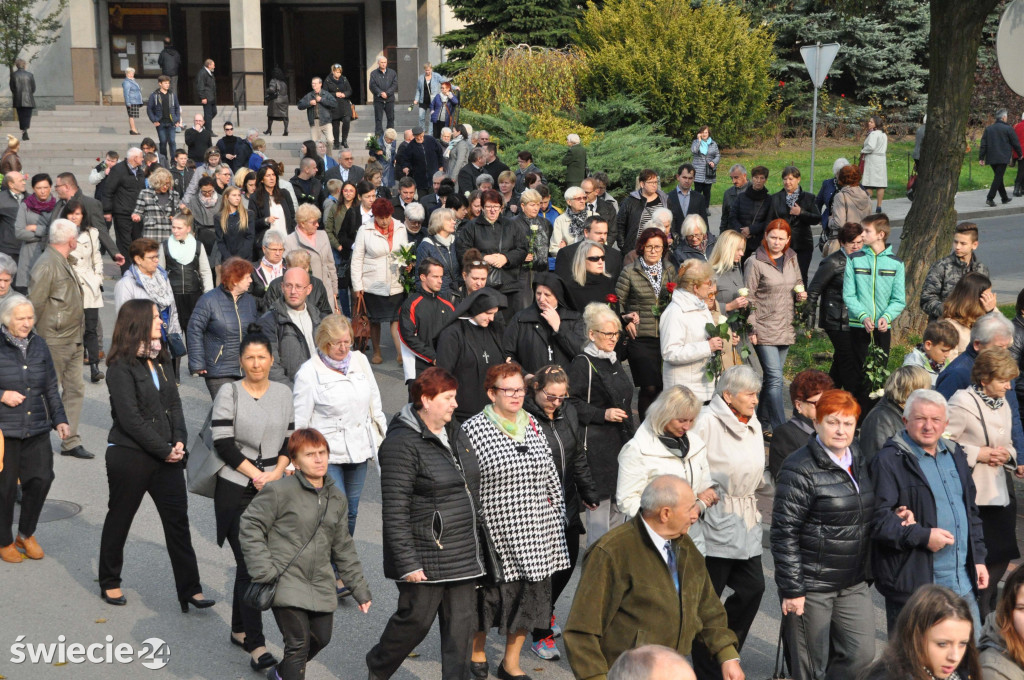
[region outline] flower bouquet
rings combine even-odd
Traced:
[[[390,255],[399,263],[399,273],[402,285],[406,294],[410,293],[415,289],[416,285],[415,265],[417,257],[416,254],[416,247],[413,245],[404,245]]]
[[[811,315],[812,309],[808,299],[801,301],[795,301],[794,316],[792,323],[798,334],[803,334],[805,338],[810,339],[813,334],[813,328],[811,322]],[[803,285],[796,285],[793,290],[794,294],[804,293],[805,289]]]
[[[705,368],[705,376],[709,382],[716,383],[724,369],[721,350],[717,350],[712,353]],[[724,346],[731,347],[731,332],[728,319],[720,324],[709,323],[704,326],[709,339],[717,337],[723,340]]]
[[[536,247],[540,236],[539,231],[539,225],[535,224],[529,224],[528,256],[533,256],[525,264],[526,267],[530,269],[535,269],[538,265],[539,260],[537,259]]]
[[[885,351],[875,343],[872,335],[863,369],[864,375],[870,386],[869,399],[880,399],[884,393],[884,385],[890,374],[888,367],[888,358]]]
[[[677,286],[676,282],[667,282],[664,291],[659,296],[658,302],[651,308],[652,312],[656,318],[660,319],[661,314],[670,302],[673,294]]]
[[[384,152],[375,134],[371,133],[366,136],[366,149],[373,155]]]

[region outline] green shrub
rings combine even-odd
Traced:
[[[609,97],[591,97],[585,100],[580,104],[578,115],[581,122],[598,130],[612,130],[631,125],[636,123],[649,121],[649,110],[645,103],[638,97],[621,93],[617,93]]]
[[[731,146],[741,142],[767,120],[766,104],[773,82],[769,73],[773,60],[773,35],[764,27],[752,27],[737,6],[712,0],[693,10],[690,0],[607,0],[601,6],[590,1],[579,24],[577,44],[587,57],[587,69],[582,89],[594,98],[611,97],[619,93],[635,95],[647,105],[652,119],[664,121],[664,131],[689,143],[702,123],[711,126],[713,136],[720,145]]]

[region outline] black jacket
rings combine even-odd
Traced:
[[[382,73],[379,67],[372,69],[370,76],[368,87],[375,100],[376,100],[381,92],[387,93],[387,99],[381,99],[381,101],[394,102],[398,87],[397,74],[394,69],[388,68]]]
[[[189,187],[196,170],[186,167],[183,171],[172,167],[170,170],[173,180],[173,188],[178,192],[179,196],[184,196],[185,192]]]
[[[133,173],[129,167],[126,160],[122,160],[113,166],[105,181],[103,204],[104,212],[125,217],[131,215],[135,208],[139,194],[146,186],[145,172],[141,166]]]
[[[600,274],[587,273],[585,279],[586,283],[582,286],[578,284],[571,277],[564,282],[569,296],[569,300],[574,309],[582,314],[587,304],[594,302],[607,303],[607,295],[614,295],[618,277],[607,276]]]
[[[324,88],[335,100],[336,105],[332,111],[332,120],[336,120],[351,119],[352,111],[351,98],[353,93],[352,88],[347,78],[343,74],[339,79],[335,79],[333,74],[328,74],[323,82]],[[338,98],[337,93],[344,94],[344,98]]]
[[[107,439],[110,443],[142,451],[162,461],[168,456],[175,443],[180,442],[187,444],[187,432],[178,390],[170,367],[155,362],[160,388],[156,387],[148,367],[144,361],[120,359],[108,366],[106,377],[110,399],[113,423]]]
[[[864,417],[861,423],[859,438],[861,452],[867,465],[884,446],[888,439],[898,434],[904,429],[903,416],[903,409],[888,397],[884,395]]]
[[[162,245],[164,252],[164,259],[168,280],[174,293],[180,295],[185,295],[203,292],[203,282],[199,267],[202,245],[200,241],[196,238],[196,253],[189,264],[185,265],[173,258],[169,249],[169,241],[164,241]]]
[[[527,397],[524,407],[535,419],[546,438],[553,455],[555,466],[562,481],[565,500],[566,521],[569,527],[585,532],[580,516],[583,509],[580,499],[591,505],[599,504],[597,490],[592,479],[588,462],[582,446],[582,433],[577,412],[572,404],[566,401],[556,410],[552,419],[548,419],[544,411],[533,398]]]
[[[751,233],[747,240],[747,254],[753,253],[760,245],[763,238],[771,202],[771,198],[767,189],[755,190],[752,183],[748,183],[747,188],[737,196],[736,201],[730,212],[728,228],[737,231],[748,227]]]
[[[784,189],[771,196],[770,204],[767,222],[777,219],[784,219],[791,227],[791,247],[798,252],[809,252],[813,250],[814,244],[811,230],[812,226],[820,224],[821,214],[815,203],[815,196],[798,188],[797,206],[801,209],[801,213],[796,216],[790,215],[786,200],[787,193]]]
[[[0,429],[6,438],[23,439],[46,433],[59,424],[68,422],[60,396],[57,377],[51,354],[44,339],[33,331],[29,336],[29,343],[25,356],[0,330],[0,392],[9,390],[17,392],[27,397],[15,408],[0,403]]]
[[[931,529],[938,527],[935,498],[914,454],[899,434],[888,440],[876,457],[867,465],[875,490],[875,507],[872,529],[873,540],[871,565],[877,590],[888,600],[903,603],[922,585],[933,583],[933,554],[927,547]],[[954,448],[953,456],[963,493],[962,499],[968,519],[968,547],[965,567],[971,584],[977,584],[976,564],[984,564],[987,553],[984,543],[982,525],[975,499],[976,489],[965,453],[958,444],[945,440],[939,440]],[[917,524],[902,527],[902,521],[893,511],[903,505],[913,512]]]
[[[548,364],[557,364],[567,369],[575,356],[581,351],[585,343],[585,327],[580,313],[569,308],[560,301],[557,310],[561,321],[559,330],[555,332],[541,316],[536,302],[516,313],[510,321],[503,338],[504,353],[523,367],[527,373],[531,373]]]
[[[324,197],[324,184],[315,176],[303,180],[297,173],[289,180],[295,192],[297,200],[299,205],[306,204],[310,204],[322,208]]]
[[[436,343],[441,332],[454,318],[454,305],[449,301],[434,294],[418,290],[404,301],[400,311],[399,332],[402,343],[416,355],[416,375],[435,363],[436,357]]]
[[[843,283],[848,256],[841,248],[820,262],[810,283],[807,288],[809,309],[811,310],[811,328],[818,322],[824,331],[849,331],[849,316],[843,297]]]
[[[34,97],[36,86],[33,74],[25,69],[19,69],[10,75],[9,85],[12,95],[12,106],[19,108],[34,108],[36,104]]]
[[[555,274],[564,281],[570,281],[572,277],[572,267],[576,252],[584,241],[578,241],[560,249],[556,255]],[[611,246],[613,242],[609,234],[609,239],[605,249],[605,270],[612,278],[616,282],[622,270],[623,253]],[[543,248],[546,253],[548,242],[544,241]],[[550,237],[550,228],[548,233]]]
[[[250,291],[256,299],[257,297],[259,310],[265,312],[272,308],[283,296],[281,288],[283,281],[283,276],[273,280],[269,285],[264,286],[262,280],[257,284],[258,277],[254,275],[254,285],[250,287]],[[321,280],[311,275],[310,278],[312,291],[307,298],[307,304],[316,307],[322,317],[326,317],[333,313],[332,302],[333,297],[329,298],[326,287]]]
[[[871,520],[874,512],[874,495],[864,462],[855,443],[851,447],[853,474],[857,481],[856,486],[849,474],[832,460],[813,437],[807,444],[788,457],[782,466],[776,485],[770,537],[771,550],[776,566],[775,579],[781,598],[800,598],[810,592],[833,592],[859,584],[867,578]]]
[[[471,163],[467,163],[459,172],[457,178],[458,191],[463,194],[473,192],[476,188],[476,180],[479,175],[483,173],[483,169],[477,167]]]
[[[431,181],[434,174],[444,167],[443,149],[439,141],[431,136],[424,136],[423,143],[414,141],[404,146],[403,150],[397,155],[396,164],[396,175],[400,175],[402,170],[408,169],[408,175],[415,180],[418,192],[422,195],[429,193],[432,187]]]
[[[201,103],[202,99],[207,99],[209,104],[216,104],[217,94],[217,87],[214,75],[209,72],[204,65],[199,70],[196,76],[195,93],[197,100]]]
[[[770,473],[773,479],[777,480],[785,460],[795,452],[808,444],[808,440],[814,437],[815,433],[812,421],[801,414],[794,412],[793,416],[783,424],[774,429],[771,443],[769,449],[768,464]]]
[[[383,567],[386,578],[398,580],[418,570],[423,570],[429,583],[465,580],[484,575],[484,566],[479,537],[479,469],[476,455],[468,438],[454,419],[445,427],[450,447],[427,429],[411,404],[407,404],[393,419],[378,452],[381,470],[383,537]]]
[[[1014,332],[1013,341],[1010,348],[1011,354],[1016,361],[1019,369],[1022,369],[1022,374],[1024,374],[1024,340],[1024,318],[1019,314],[1012,319],[1012,323]],[[1018,397],[1018,402],[1024,402],[1024,379],[1018,379],[1015,383],[1015,390]]]
[[[188,154],[188,158],[198,165],[205,163],[205,154],[207,150],[213,146],[212,137],[212,132],[208,127],[204,127],[201,131],[197,131],[194,127],[190,127],[185,130],[184,138]]]
[[[262,244],[263,236],[270,226],[268,219],[270,215],[270,196],[266,192],[257,191],[250,200],[249,209],[253,211],[254,238],[252,255],[250,259],[257,262],[262,256]],[[290,194],[286,191],[279,191],[280,201],[285,217],[285,230],[290,235],[295,229],[295,209]]]
[[[498,321],[500,313],[488,327],[477,326],[464,319],[459,319],[440,332],[437,342],[436,365],[449,371],[458,381],[456,417],[462,422],[479,413],[490,402],[482,388],[487,370],[492,366],[503,362],[505,354],[502,345],[503,328]]]
[[[222,262],[233,256],[238,256],[248,260],[252,260],[257,248],[254,235],[255,216],[252,210],[247,210],[247,226],[245,230],[240,229],[240,214],[245,208],[241,206],[239,212],[234,219],[229,215],[226,231],[220,219],[215,222],[214,231],[217,247]]]
[[[622,253],[627,253],[634,250],[638,235],[637,231],[642,215],[648,204],[640,191],[636,190],[631,193],[621,202],[617,216],[615,229],[617,242]],[[658,207],[667,207],[668,197],[659,188],[658,192],[661,202]]]
[[[181,57],[179,52],[172,46],[166,46],[161,52],[158,57],[158,64],[161,70],[161,75],[174,76],[178,76],[181,64]]]
[[[508,258],[505,266],[499,270],[493,269],[489,272],[487,285],[505,294],[519,290],[519,273],[528,251],[529,244],[524,231],[512,221],[501,218],[491,225],[482,214],[476,219],[461,226],[455,234],[455,245],[458,258],[460,263],[468,250],[475,247],[484,255],[499,253]]]
[[[21,202],[8,189],[4,188],[0,192],[0,251],[15,258],[19,257],[22,243],[15,235],[15,225]]]
[[[287,305],[283,299],[279,299],[273,305],[259,320],[263,333],[270,341],[274,361],[270,371],[270,379],[291,386],[299,369],[311,356],[312,349],[308,345],[301,329],[292,320]],[[307,299],[305,310],[312,322],[312,334],[315,338],[317,329],[322,319],[322,313]]]
[[[986,128],[981,139],[979,150],[979,160],[985,162],[989,165],[1009,164],[1015,152],[1018,156],[1023,155],[1021,145],[1013,127],[1004,121],[999,120]]]
[[[692,189],[689,194],[689,202],[685,215],[682,210],[678,194],[677,188],[673,188],[668,194],[667,206],[674,216],[671,228],[673,239],[677,241],[681,240],[681,226],[687,216],[696,214],[702,217],[707,225],[708,221],[708,208],[707,201],[701,193]],[[706,225],[706,232],[710,233],[709,229]]]
[[[221,285],[201,296],[195,307],[186,331],[189,362],[189,370],[192,374],[204,369],[208,378],[227,377],[240,378],[239,350],[241,341],[247,331],[249,325],[258,319],[255,297],[245,292],[237,300]]]

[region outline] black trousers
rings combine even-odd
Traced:
[[[184,472],[184,463],[167,463],[139,450],[120,446],[109,446],[106,451],[106,466],[109,490],[108,510],[102,530],[99,563],[99,580],[101,588],[108,590],[120,587],[125,546],[134,517],[144,497],[148,493],[156,506],[161,522],[179,599],[187,598],[202,592],[196,556],[192,544],[187,512],[188,503]]]
[[[351,123],[351,116],[341,118],[332,120],[332,130],[335,142],[347,146],[347,142]],[[342,100],[341,105],[350,106],[348,100]],[[339,137],[339,128],[340,127],[341,134]]]
[[[810,265],[812,261],[814,251],[813,246],[808,246],[806,249],[802,250],[793,249],[797,256],[798,260],[798,264],[801,274],[802,280],[806,285],[810,280],[808,275]]]
[[[716,593],[720,596],[726,586],[730,587],[734,592],[724,602],[729,629],[735,633],[738,639],[737,651],[741,651],[746,637],[758,610],[765,587],[761,556],[756,556],[746,560],[729,559],[710,557],[705,558],[706,567]],[[692,653],[694,670],[698,678],[717,678],[722,676],[720,666],[701,642],[695,638]]]
[[[245,495],[234,511],[234,517],[227,530],[226,538],[234,556],[236,565],[232,604],[231,629],[233,633],[245,633],[244,649],[250,652],[265,645],[263,627],[262,612],[244,604],[241,598],[252,580],[246,566],[239,539],[240,518],[251,500],[252,495]],[[223,484],[231,484],[218,478],[218,488]]]
[[[40,514],[54,478],[53,465],[53,452],[50,446],[49,432],[26,438],[4,437],[4,465],[0,475],[0,547],[6,547],[14,542],[12,528],[14,507],[16,499],[18,481],[21,480],[22,498],[18,530],[23,537],[31,537],[35,532]]]
[[[713,183],[694,182],[693,189],[704,196],[707,205],[710,205],[710,200]]]
[[[333,612],[315,612],[291,607],[273,607],[272,611],[283,637],[284,645],[283,658],[277,666],[277,674],[283,680],[303,680],[305,676],[306,664],[311,660],[330,642],[333,629]]]
[[[98,367],[100,362],[99,357],[99,339],[98,335],[99,313],[99,308],[86,308],[84,311],[84,323],[83,342],[86,356],[90,364]]]
[[[1008,196],[1004,184],[1004,175],[1006,168],[1006,164],[992,164],[991,167],[994,175],[992,184],[987,195],[987,200],[992,200],[998,192],[1003,202],[1008,201]]]
[[[208,129],[213,129],[213,120],[216,115],[218,110],[216,104],[209,99],[207,99],[208,104],[203,104],[203,109],[205,124]]]
[[[142,221],[136,222],[132,221],[130,214],[113,214],[113,220],[116,246],[125,259],[125,263],[121,266],[122,274],[133,264],[132,259],[129,254],[130,246],[133,240],[141,237],[142,233],[143,225]]]
[[[1022,176],[1022,161],[1018,160],[1017,167],[1017,171],[1014,184],[1014,196],[1020,196],[1024,188],[1024,176]]]
[[[476,606],[476,580],[465,580],[448,583],[410,583],[403,581],[395,582],[399,592],[398,609],[388,621],[379,641],[365,656],[371,678],[384,680],[391,677],[429,632],[435,618],[439,619],[442,659],[442,680],[464,680],[468,678],[473,636],[476,630],[476,620],[470,614]]]
[[[234,382],[241,378],[229,377],[212,377],[204,376],[204,381],[212,399],[214,399],[222,386],[226,384]]]
[[[852,340],[853,331],[829,330],[826,333],[834,347],[832,363],[829,373],[837,389],[843,389],[855,395],[860,388],[861,380],[860,366],[856,363]]]
[[[179,322],[184,334],[187,329],[190,318],[198,301],[202,294],[201,290],[193,293],[174,294],[175,305],[177,309],[179,318]],[[180,383],[180,364],[183,357],[187,362],[187,356],[173,359],[173,367],[176,380]]]
[[[374,98],[375,135],[380,137],[386,128],[394,128],[394,101],[390,97],[387,99]],[[386,115],[386,127],[384,124],[384,119]]]
[[[568,526],[565,532],[570,561],[570,567],[556,572],[552,575],[552,594],[551,603],[553,612],[558,599],[570,581],[575,567],[578,561],[582,529],[577,526]],[[554,631],[550,627],[532,630],[532,637],[534,642],[552,636]]]
[[[19,129],[22,131],[27,131],[30,127],[31,119],[33,111],[33,107],[16,107],[17,116],[19,124]]]
[[[861,408],[862,418],[873,406],[877,400],[872,400],[869,396],[871,389],[869,382],[864,378],[863,370],[872,337],[875,343],[884,350],[887,359],[889,355],[892,335],[891,331],[881,332],[876,330],[869,334],[862,328],[850,327],[851,346],[855,363],[855,369],[858,376],[858,390],[853,392]]]

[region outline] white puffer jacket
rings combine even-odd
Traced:
[[[372,220],[357,231],[352,253],[351,270],[352,291],[364,291],[373,295],[388,296],[400,293],[404,290],[399,273],[400,261],[395,253],[403,246],[408,245],[407,233],[403,223],[395,220],[391,247],[389,249],[387,238],[375,228],[375,224]]]
[[[680,384],[692,390],[701,402],[708,402],[713,394],[715,385],[704,376],[707,364],[712,354],[705,325],[714,322],[710,311],[702,301],[690,292],[677,288],[673,293],[671,301],[663,312],[659,322],[660,345],[663,361],[663,385],[665,389]]]
[[[72,267],[81,285],[83,298],[83,305],[84,309],[99,308],[103,307],[103,300],[101,288],[103,281],[103,264],[99,246],[98,233],[97,228],[89,227],[79,232],[76,248],[71,253],[74,259]]]

